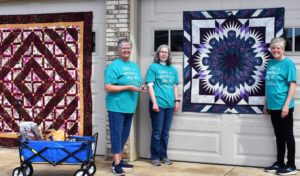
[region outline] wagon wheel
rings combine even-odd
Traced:
[[[84,169],[80,169],[76,171],[74,175],[75,176],[91,176],[89,173],[89,171]]]
[[[26,174],[25,170],[20,167],[18,167],[14,169],[12,173],[12,176],[26,176]]]
[[[33,168],[31,164],[27,164],[25,168],[25,170],[26,176],[32,176],[33,174]]]
[[[88,171],[91,176],[95,174],[96,170],[96,166],[95,163],[90,164],[92,165],[83,165],[85,164],[81,165],[81,169],[83,169],[88,170]]]

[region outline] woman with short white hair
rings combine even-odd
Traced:
[[[293,131],[293,121],[294,101],[293,96],[295,92],[296,86],[296,69],[295,65],[292,60],[284,55],[285,48],[286,42],[283,38],[273,38],[270,43],[271,53],[274,58],[269,61],[267,66],[265,83],[266,93],[266,99],[264,109],[264,113],[268,113],[271,115],[271,119],[276,139],[277,151],[277,160],[274,164],[269,167],[265,168],[265,172],[275,172],[279,175],[287,175],[296,174],[297,172],[295,164],[295,141]],[[287,158],[287,165],[284,161],[286,146],[288,151]]]
[[[130,60],[131,51],[132,47],[132,43],[129,39],[125,38],[118,41],[118,57],[111,64],[106,67],[105,72],[105,91],[107,92],[106,97],[106,107],[108,111],[109,126],[110,130],[111,150],[114,156],[114,160],[111,167],[113,172],[116,176],[125,176],[124,169],[132,169],[134,166],[126,162],[122,158],[122,152],[129,135],[132,121],[133,115],[136,109],[138,100],[138,93],[143,91],[141,86],[142,80],[141,74],[138,65]]]

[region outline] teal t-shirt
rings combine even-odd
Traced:
[[[173,108],[175,103],[174,102],[175,98],[174,91],[174,86],[178,84],[178,73],[176,69],[172,66],[169,66],[156,63],[154,63],[149,66],[146,76],[146,83],[148,83],[153,82],[154,84],[153,88],[155,93],[156,100],[159,107],[168,108]]]
[[[289,83],[292,82],[296,82],[296,69],[295,65],[292,60],[286,57],[283,60],[277,61],[274,59],[270,60],[268,63],[266,74],[266,81],[265,81],[267,105],[267,109],[274,110],[280,110],[282,109],[286,99],[288,95],[289,87]],[[292,99],[289,106],[290,108],[294,107],[294,99]]]
[[[105,68],[105,84],[120,85],[133,85],[137,87],[140,87],[142,80],[141,74],[139,68],[137,64],[131,61],[123,61],[122,59],[118,58]],[[106,106],[107,110],[115,112],[126,113],[134,113],[136,109],[138,100],[138,92],[134,92],[127,90],[126,91],[116,92],[118,93],[107,92],[106,97]]]

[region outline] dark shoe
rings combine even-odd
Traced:
[[[156,159],[154,160],[151,161],[151,162],[153,166],[161,166],[160,161],[161,160]]]
[[[123,160],[122,159],[120,163],[121,165],[123,170],[129,170],[134,168],[134,166],[130,164]]]
[[[125,173],[122,168],[121,163],[120,163],[116,165],[115,162],[113,162],[111,168],[112,166],[112,172],[117,176],[125,176]]]
[[[281,168],[278,170],[277,170],[276,174],[279,175],[292,175],[297,174],[297,170],[296,167],[288,166]]]
[[[171,161],[167,158],[166,158],[162,160],[162,163],[168,165],[172,165],[172,161]]]
[[[265,170],[264,168],[265,172],[276,173],[281,167],[282,169],[282,166],[276,162],[274,164],[270,166],[265,168]]]

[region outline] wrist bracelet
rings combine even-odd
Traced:
[[[176,100],[173,101],[175,102],[182,102],[178,99]]]

